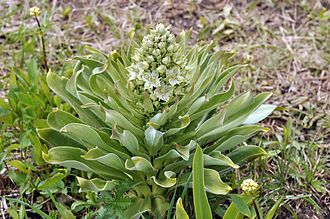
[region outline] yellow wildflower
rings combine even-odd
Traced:
[[[247,193],[252,192],[256,190],[257,190],[258,186],[259,186],[254,180],[250,179],[247,179],[243,181],[241,185],[241,189],[245,192]]]
[[[40,8],[36,7],[32,7],[31,9],[30,7],[30,15],[33,16],[37,17],[38,16],[42,13],[41,12]]]

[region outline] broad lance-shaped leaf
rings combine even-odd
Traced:
[[[182,203],[182,199],[180,198],[177,200],[176,207],[175,215],[177,219],[189,219],[189,217],[184,208]]]
[[[191,140],[188,144],[184,146],[176,144],[176,150],[182,155],[184,160],[188,160],[189,159],[190,151],[194,150],[197,146],[197,143],[195,141]]]
[[[263,156],[267,155],[267,152],[263,149],[260,147],[253,145],[249,145],[245,146],[242,146],[236,149],[227,155],[230,157],[232,161],[236,163],[240,163],[247,160],[250,161],[261,156]]]
[[[170,171],[166,171],[162,174],[164,175],[159,179],[158,179],[154,176],[151,177],[152,180],[158,185],[164,188],[169,188],[175,185],[176,183],[175,172]]]
[[[72,123],[79,123],[83,124],[83,122],[81,120],[67,112],[63,111],[59,109],[56,109],[48,115],[47,120],[47,121],[51,128],[58,130],[59,130],[65,126],[66,125]]]
[[[278,209],[280,205],[283,201],[284,198],[279,198],[281,199],[278,199],[271,209],[268,211],[266,217],[265,215],[265,219],[273,219],[276,214],[276,212]]]
[[[196,219],[212,219],[212,215],[210,206],[208,202],[208,201],[204,187],[204,173],[203,154],[202,150],[198,145],[193,160],[193,197],[195,213]]]
[[[129,219],[138,218],[145,212],[151,211],[151,199],[149,195],[148,197],[141,199],[143,198],[137,198],[135,199],[133,204],[125,211],[125,218]]]
[[[196,133],[196,135],[201,136],[206,133],[210,131],[223,125],[224,120],[226,113],[226,112],[224,109],[217,114],[204,122],[201,126],[197,128]]]
[[[60,77],[55,73],[51,71],[50,71],[47,75],[47,83],[49,87],[63,99],[71,105],[79,115],[79,118],[88,124],[93,126],[94,127],[107,127],[106,123],[101,120],[98,116],[88,109],[84,109],[80,107],[83,103],[66,90],[66,84],[68,81],[65,77]]]
[[[79,94],[77,90],[77,77],[85,70],[85,66],[77,64],[73,71],[73,72],[72,76],[71,76],[66,84],[66,90],[78,99],[80,99]]]
[[[221,152],[216,151],[214,152],[213,152],[209,155],[204,154],[204,166],[229,166],[236,169],[240,167],[234,163],[230,158],[222,154],[221,153]]]
[[[165,154],[156,158],[154,162],[154,166],[157,168],[165,162],[168,163],[172,163],[173,159],[180,158],[186,161],[188,161],[190,153],[190,151],[194,150],[197,146],[197,144],[195,141],[191,141],[188,145],[184,146],[178,145],[176,145],[176,149],[172,149]]]
[[[156,172],[157,171],[148,160],[142,157],[136,156],[135,156],[130,159],[127,159],[125,162],[125,168],[132,171],[137,171],[141,172],[147,176],[152,177]]]
[[[175,102],[171,107],[164,110],[164,112],[160,113],[158,113],[154,116],[151,119],[147,124],[152,127],[156,129],[158,129],[162,126],[170,119],[172,119],[173,116],[177,111],[178,102]]]
[[[115,145],[110,145],[106,144],[100,136],[100,132],[87,125],[83,124],[76,123],[72,123],[65,126],[60,131],[68,135],[81,144],[84,145],[87,150],[88,150],[92,149],[96,147],[101,148],[106,151],[117,154],[119,156],[124,159],[128,159],[129,158],[128,154],[125,153],[125,150],[120,149],[122,148],[115,147]]]
[[[205,103],[192,115],[191,116],[191,120],[194,120],[201,117],[207,113],[215,109],[223,104],[233,96],[235,89],[235,84],[233,81],[229,89],[225,92],[216,94],[209,99],[206,99]]]
[[[139,144],[138,140],[130,131],[126,130],[123,131],[123,133],[119,133],[121,132],[117,129],[116,125],[114,125],[112,130],[112,134],[111,138],[118,140],[125,148],[133,154],[136,155],[141,155],[140,151],[139,150]]]
[[[107,178],[116,179],[127,179],[127,176],[123,173],[119,171],[112,168],[107,167],[107,166],[95,161],[89,161],[82,158],[83,155],[85,155],[86,151],[81,149],[67,146],[60,146],[52,148],[48,152],[48,154],[43,153],[43,158],[46,162],[54,164],[58,164],[66,167],[73,168],[81,170],[88,172],[93,172]]]
[[[237,114],[238,112],[247,107],[252,104],[255,100],[254,96],[252,95],[250,91],[247,92],[242,94],[236,97],[232,100],[230,102],[226,108],[227,112],[226,119],[233,115]]]
[[[229,150],[230,150],[239,144],[242,143],[251,137],[257,132],[269,130],[258,125],[252,125],[250,126],[243,126],[235,128],[231,130],[227,133],[219,140],[212,145],[205,148],[205,153],[208,154],[213,151],[218,151],[223,152]]]
[[[251,201],[247,201],[247,200],[246,196],[242,195],[238,195],[234,194],[229,196],[231,196],[232,203],[234,203],[235,207],[239,212],[243,214],[249,218],[253,217],[252,216],[251,211],[248,204]]]
[[[173,127],[166,131],[165,133],[165,137],[168,137],[173,135],[177,133],[187,127],[190,123],[190,119],[188,115],[186,115],[182,117],[179,117],[179,120],[181,124],[177,127]]]
[[[59,172],[48,178],[44,181],[43,181],[39,184],[38,185],[38,189],[43,190],[49,189],[50,188],[54,185],[59,182],[65,177],[67,176],[68,172],[68,170],[65,170],[65,173],[63,173]]]
[[[112,181],[108,181],[102,180],[98,178],[91,179],[87,179],[79,177],[77,177],[78,182],[80,187],[79,192],[86,192],[91,191],[96,192],[113,190],[113,189],[119,184]]]
[[[96,147],[90,150],[84,155],[83,154],[82,158],[86,159],[84,160],[97,161],[107,166],[123,172],[127,175],[130,176],[128,172],[129,172],[125,167],[124,163],[116,154],[112,153],[105,152]]]
[[[212,95],[213,94],[222,88],[223,85],[227,83],[230,78],[236,73],[238,72],[236,71],[247,65],[234,65],[236,66],[232,66],[226,69],[222,72],[221,72],[220,76],[216,79],[209,91],[208,94]]]
[[[231,192],[232,188],[221,180],[219,173],[215,170],[212,169],[204,168],[204,175],[205,185],[206,191],[214,194],[221,195],[226,195],[230,190]]]
[[[243,124],[247,124],[246,125],[258,123],[260,121],[264,119],[272,113],[277,107],[276,105],[263,104],[247,117],[243,123]]]
[[[249,195],[234,195],[235,196],[234,198],[232,194],[231,196],[233,201],[227,209],[223,217],[223,219],[242,219],[245,217],[243,213],[242,212],[246,213],[246,215],[250,215],[251,212],[246,203],[251,204],[253,196]],[[255,218],[255,215],[252,214],[252,218]]]
[[[37,131],[40,138],[44,140],[49,144],[54,147],[57,146],[63,146],[63,145],[67,146],[78,147],[76,148],[86,149],[84,145],[73,139],[67,135],[56,130],[51,128],[44,128],[42,129],[38,129]]]
[[[128,130],[136,136],[140,137],[140,139],[144,135],[142,130],[139,128],[135,126],[120,113],[116,111],[107,109],[104,109],[106,113],[106,120],[105,120],[108,124],[109,122],[112,128],[116,123],[119,127],[120,127],[126,130]]]
[[[201,136],[197,136],[198,138],[198,142],[202,144],[205,144],[212,141],[217,140],[218,136],[233,128],[238,126],[241,125],[251,112],[252,112],[256,109],[265,101],[270,97],[271,93],[262,93],[256,97],[254,102],[249,105],[249,106],[244,108],[235,114],[229,117],[228,118],[229,112],[227,108],[226,109],[226,118],[224,122],[224,125],[209,132]]]
[[[145,145],[150,154],[150,155],[154,155],[163,147],[164,143],[164,136],[163,138],[164,133],[157,130],[152,127],[150,127],[145,130]]]
[[[86,149],[92,149],[99,146],[100,147],[107,147],[98,134],[94,129],[87,125],[78,123],[72,123],[63,127],[60,131],[68,135],[86,147]]]

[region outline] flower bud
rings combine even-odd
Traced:
[[[157,71],[162,74],[163,73],[165,73],[166,69],[167,68],[163,65],[161,65],[157,67]]]
[[[165,57],[162,59],[162,63],[166,65],[170,64],[171,60],[169,57]]]
[[[257,190],[258,186],[259,186],[254,180],[250,179],[247,179],[243,181],[241,185],[241,189],[246,193],[249,193]]]
[[[161,53],[162,52],[158,49],[154,49],[152,52],[152,54],[156,57],[158,57]]]
[[[41,13],[41,12],[40,8],[36,7],[32,7],[31,9],[30,7],[30,15],[36,17],[40,15]]]
[[[148,62],[144,61],[142,63],[141,61],[141,66],[143,70],[147,70],[149,67],[149,66]]]
[[[166,44],[164,42],[160,42],[159,44],[158,42],[158,48],[163,49],[164,49]]]
[[[153,62],[154,62],[154,57],[152,55],[148,55],[150,56],[147,56],[147,60],[149,64]]]
[[[174,46],[172,45],[170,45],[167,49],[168,52],[172,52],[174,50]]]

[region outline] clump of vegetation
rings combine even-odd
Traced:
[[[46,76],[48,67],[58,75],[68,78],[72,75],[74,62],[66,60],[74,55],[89,54],[89,57],[110,56],[116,62],[124,57],[131,57],[130,64],[124,64],[129,76],[134,76],[134,71],[139,78],[132,77],[127,83],[138,97],[134,106],[145,117],[143,123],[148,126],[151,118],[169,108],[185,95],[191,81],[179,74],[191,70],[185,61],[190,49],[177,42],[167,28],[151,33],[157,37],[160,32],[167,33],[166,39],[155,41],[155,36],[143,41],[147,24],[154,24],[160,21],[171,25],[171,30],[178,35],[182,29],[193,27],[191,45],[197,43],[201,46],[212,40],[214,45],[207,54],[212,54],[216,51],[239,51],[238,55],[226,62],[225,67],[229,67],[246,57],[250,65],[240,69],[240,74],[235,77],[237,94],[248,89],[255,93],[270,91],[275,94],[267,101],[286,108],[282,113],[277,112],[268,119],[263,121],[263,125],[272,128],[266,135],[261,134],[245,141],[244,145],[257,145],[269,152],[247,165],[240,164],[240,171],[230,168],[220,171],[221,178],[232,190],[226,196],[213,195],[206,190],[207,198],[194,199],[193,193],[206,191],[189,189],[203,187],[193,185],[194,177],[188,172],[196,172],[201,177],[201,162],[206,155],[206,151],[193,150],[189,158],[190,163],[182,172],[185,176],[183,185],[178,173],[176,179],[182,186],[171,187],[165,196],[169,206],[166,217],[173,215],[184,218],[199,213],[194,211],[194,203],[202,203],[203,210],[210,208],[214,215],[231,217],[233,212],[235,217],[283,217],[303,218],[307,217],[326,218],[328,214],[329,196],[327,153],[329,142],[329,97],[327,77],[329,70],[329,14],[328,5],[325,1],[277,2],[256,0],[245,3],[234,1],[227,3],[219,1],[169,3],[168,7],[162,7],[162,2],[152,1],[139,3],[122,1],[98,4],[61,1],[51,5],[46,1],[14,2],[0,2],[0,53],[2,57],[0,69],[0,213],[2,217],[22,218],[26,217],[61,218],[123,218],[126,209],[134,203],[135,196],[128,192],[132,186],[130,182],[114,184],[110,190],[94,192],[80,190],[76,178],[89,179],[100,176],[79,170],[48,164],[42,158],[42,152],[46,153],[50,149],[44,141],[38,139],[37,129],[48,128],[47,116],[54,108],[78,116],[73,109],[47,87]],[[242,181],[251,178],[260,186],[253,192],[240,191],[247,188]],[[162,52],[164,45],[177,44],[171,55]],[[105,52],[90,55],[89,46]],[[164,86],[159,86],[158,79],[174,88],[172,92]],[[127,54],[130,39],[136,49]],[[146,106],[144,96],[149,96],[152,104]],[[122,48],[119,53],[108,54],[109,50]],[[177,74],[163,74],[173,68]],[[289,120],[288,125],[283,127],[289,118],[292,118],[293,129]],[[166,128],[160,127],[157,131],[166,132]],[[28,9],[38,3],[42,10],[35,7]],[[141,46],[132,41],[133,37],[138,41]],[[138,64],[144,61],[143,70]],[[123,134],[121,128],[117,126],[119,133]],[[153,45],[152,52],[147,46]],[[172,76],[180,76],[173,80]],[[155,73],[144,74],[150,71]]]
[[[220,176],[231,168],[236,169],[245,161],[249,161],[266,154],[262,148],[255,145],[240,145],[256,133],[266,129],[255,124],[271,113],[277,106],[262,104],[270,97],[271,93],[263,93],[255,96],[248,92],[234,98],[234,81],[224,90],[226,83],[243,65],[238,64],[230,66],[229,59],[233,54],[220,51],[212,53],[213,43],[201,47],[196,45],[191,49],[187,48],[190,33],[182,32],[176,40],[165,26],[160,24],[144,37],[142,45],[136,50],[132,43],[127,53],[123,51],[120,53],[114,52],[109,55],[96,51],[87,57],[79,57],[72,76],[68,79],[49,72],[47,79],[49,87],[65,100],[78,113],[77,117],[61,110],[56,110],[48,115],[49,128],[39,129],[38,133],[51,147],[43,156],[44,160],[50,163],[78,169],[88,173],[87,177],[77,176],[82,191],[92,191],[96,192],[110,190],[116,185],[124,182],[131,185],[127,195],[133,198],[133,204],[125,213],[126,219],[149,212],[156,217],[164,216],[168,208],[175,189],[189,185],[192,164],[201,170],[193,173],[193,187],[196,192],[206,191],[215,195],[225,195],[231,190],[230,186],[222,181]],[[200,202],[199,197],[193,196],[197,214]],[[195,159],[203,159],[205,164],[199,160],[195,165]],[[194,158],[198,153],[200,157]]]

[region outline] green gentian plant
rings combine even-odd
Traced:
[[[49,128],[38,130],[40,135],[52,148],[42,156],[47,162],[85,171],[84,177],[77,177],[82,191],[97,191],[111,190],[116,185],[124,181],[131,184],[131,188],[128,192],[134,199],[133,205],[125,213],[125,218],[137,217],[143,214],[149,214],[159,217],[164,217],[175,187],[187,185],[196,148],[203,149],[205,189],[209,193],[225,195],[232,188],[221,180],[221,174],[231,168],[238,169],[240,164],[266,154],[264,150],[258,146],[241,144],[256,133],[266,129],[254,124],[267,117],[276,107],[272,105],[262,105],[272,94],[264,93],[255,96],[248,92],[233,98],[235,87],[234,81],[227,85],[231,78],[243,65],[228,66],[229,60],[234,54],[220,51],[213,53],[214,43],[202,46],[187,47],[191,32],[183,32],[176,38],[165,25],[159,24],[145,36],[140,46],[131,44],[126,52],[112,52],[109,56],[93,49],[89,57],[75,57],[78,61],[70,79],[59,76],[53,72],[49,72],[47,79],[49,87],[74,108],[77,114],[73,115],[58,109],[48,115]]]

